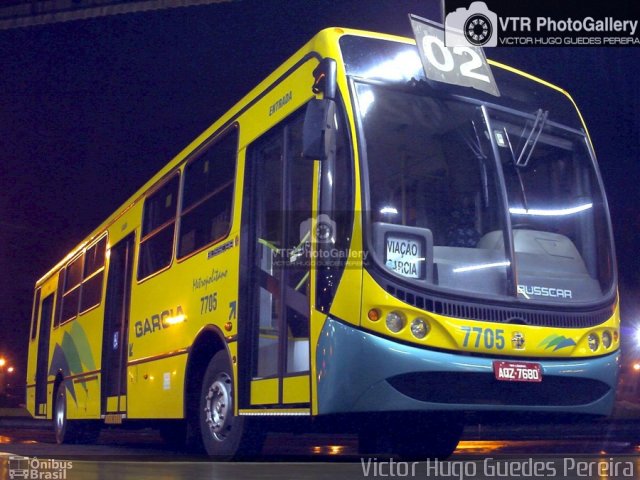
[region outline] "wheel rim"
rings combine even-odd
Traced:
[[[59,442],[62,438],[66,422],[65,415],[65,398],[64,389],[57,395],[56,399],[54,415],[54,422],[56,437]],[[63,386],[60,388],[64,388]]]
[[[213,438],[218,441],[224,441],[230,428],[230,417],[232,412],[231,395],[231,378],[225,373],[221,373],[209,387],[205,399],[204,411],[205,415],[205,421]]]

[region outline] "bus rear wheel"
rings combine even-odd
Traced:
[[[66,392],[65,385],[61,383],[55,390],[53,401],[53,426],[56,443],[60,444],[81,443],[89,444],[97,442],[100,432],[100,425],[99,421],[90,421],[68,420],[67,415]]]
[[[203,445],[208,455],[218,460],[229,460],[258,454],[261,448],[264,438],[262,431],[253,427],[258,426],[250,423],[248,417],[239,417],[234,414],[234,399],[235,393],[233,381],[233,376],[226,352],[220,351],[211,359],[204,376],[200,398],[199,415],[199,422]]]
[[[57,445],[65,443],[65,439],[68,443],[67,431],[68,433],[68,420],[66,414],[66,393],[64,385],[60,384],[56,390],[53,399],[53,428]]]
[[[71,421],[67,417],[66,388],[62,382],[55,390],[53,406],[53,425],[56,443],[60,444],[67,443],[76,443],[79,438],[79,432],[76,423]]]

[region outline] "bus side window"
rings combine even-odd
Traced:
[[[60,315],[60,323],[64,323],[73,319],[77,316],[79,305],[82,276],[84,265],[84,254],[81,254],[69,263],[65,269],[64,282],[64,287],[61,300]]]
[[[101,299],[104,271],[107,237],[105,236],[95,244],[87,249],[85,256],[85,262],[80,304],[80,313],[84,312],[100,304]]]
[[[177,204],[177,198],[179,182],[179,175],[175,174],[145,200],[138,270],[138,280],[143,279],[166,267],[171,263]]]
[[[228,233],[231,226],[231,220],[238,136],[238,129],[234,129],[225,134],[194,160],[189,162],[185,168],[185,175],[182,206],[178,250],[178,258],[184,257],[208,245],[225,237]]]

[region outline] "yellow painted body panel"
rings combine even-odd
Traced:
[[[56,344],[62,344],[65,333],[75,338],[78,324],[83,328],[90,350],[90,355],[86,356],[93,358],[93,364],[82,362],[82,372],[94,372],[100,364],[102,349],[102,326],[104,314],[104,301],[100,306],[80,316],[76,319],[62,325],[53,331],[52,338],[56,338]],[[76,395],[76,402],[72,398],[68,400],[68,415],[70,419],[77,418],[83,419],[97,418],[100,414],[100,385],[99,376],[94,380],[74,384]]]
[[[27,410],[31,416],[35,416],[35,385],[26,385],[26,392],[25,405]]]
[[[177,355],[172,357],[165,358],[128,367],[127,418],[134,418],[149,419],[156,418],[183,418],[183,403],[184,375],[186,363],[186,355]]]
[[[310,399],[309,376],[307,375],[298,375],[300,376],[288,377],[283,378],[283,404],[297,404],[308,403]]]
[[[317,405],[317,375],[318,367],[315,352],[316,348],[322,328],[327,317],[324,313],[318,311],[314,308],[311,308],[310,315],[310,329],[309,327],[311,357],[310,355],[310,374],[311,382],[310,386],[311,404],[312,413],[316,414],[318,410]],[[318,205],[319,201],[319,194],[317,186],[319,182],[319,175],[320,162],[316,161],[314,166],[313,175],[313,182],[312,205]],[[317,284],[315,275],[311,275],[310,280],[310,305],[316,305],[316,292]],[[311,257],[311,268],[313,272],[316,267],[316,258]]]
[[[94,419],[99,417],[101,404],[100,401],[100,375],[96,374],[91,374],[84,377],[78,377],[73,379],[74,389],[76,397],[75,400],[67,395],[68,417],[72,419]]]
[[[113,412],[118,412],[119,410],[119,401],[118,403],[119,397],[117,396],[113,396],[111,397],[107,397],[107,411],[108,413]]]
[[[277,404],[278,400],[279,378],[271,378],[269,379],[252,380],[251,385],[251,405],[262,405]]]

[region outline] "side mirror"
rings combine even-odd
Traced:
[[[325,160],[335,153],[336,137],[336,105],[334,101],[329,99],[312,99],[307,105],[303,129],[303,156],[308,159],[317,160]]]

